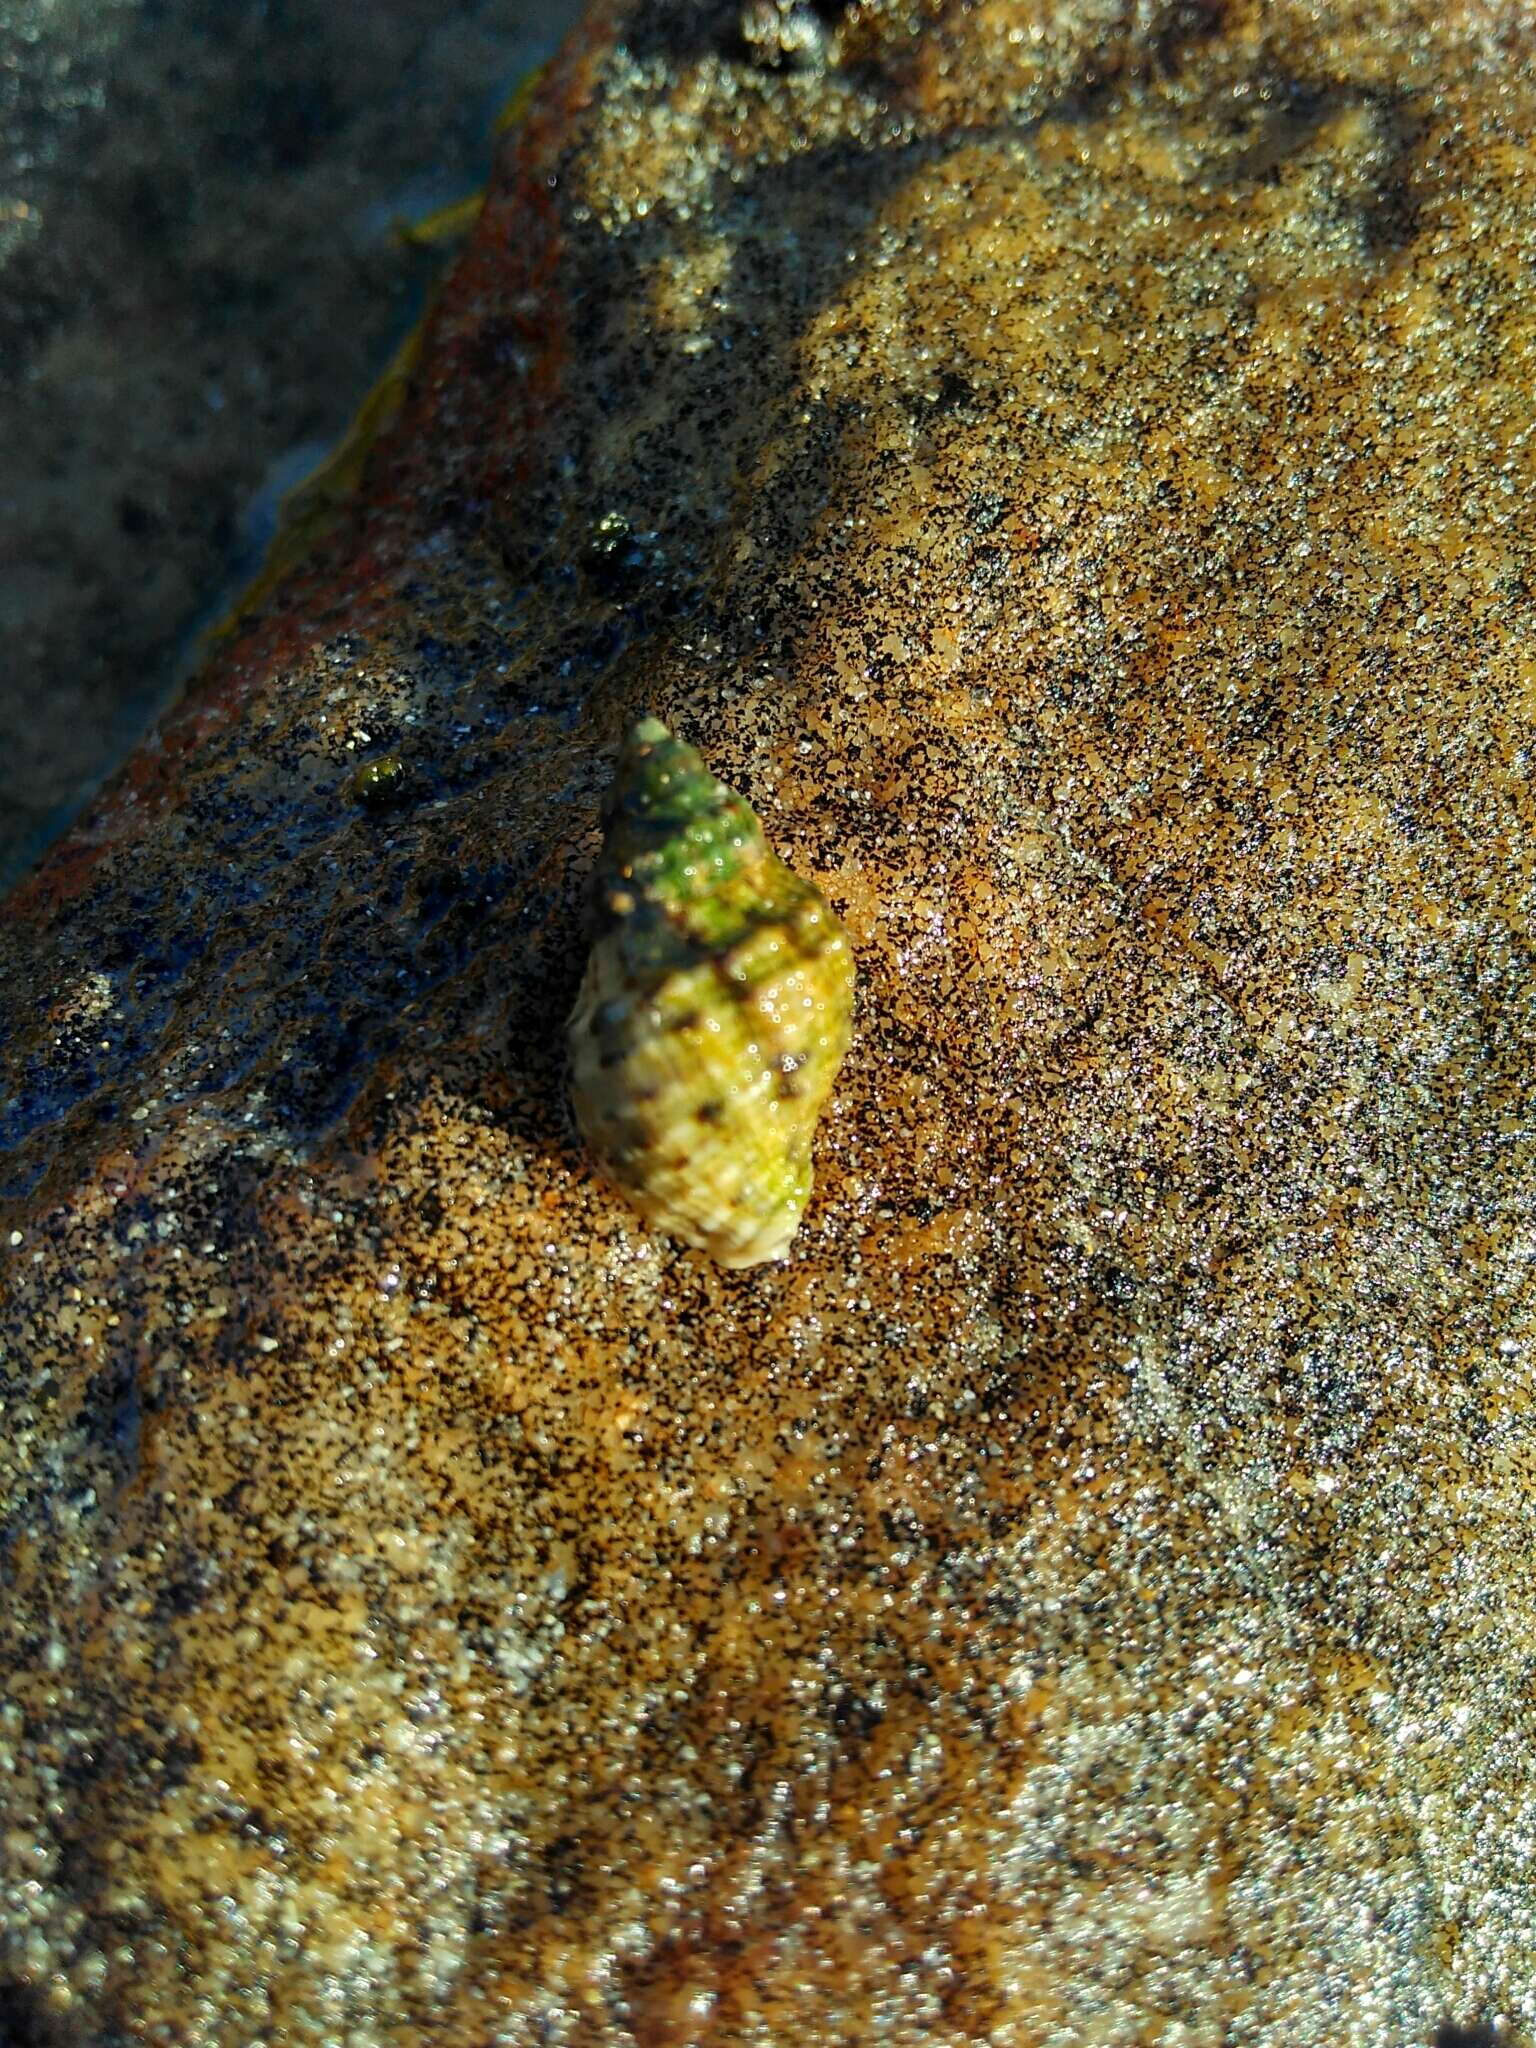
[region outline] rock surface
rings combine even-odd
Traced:
[[[446,252],[406,246],[396,227],[483,181],[491,122],[519,76],[549,55],[578,9],[571,0],[373,0],[365,7],[282,0],[247,9],[218,0],[0,0],[0,732],[0,888],[8,888],[147,729],[193,655],[187,640],[220,613],[264,547],[279,498],[309,472],[382,370]]]
[[[250,626],[8,913],[4,935],[6,1212],[0,2037],[76,2048],[847,2043],[1366,2048],[1536,2020],[1532,1107],[1532,390],[1536,55],[1527,11],[1490,5],[878,7],[777,40],[827,59],[769,64],[720,7],[640,4],[588,21],[514,145],[354,519]],[[731,1274],[648,1235],[588,1169],[563,1110],[560,1032],[582,968],[581,897],[615,741],[643,708],[696,742],[849,923],[860,959],[860,1023],[817,1149],[817,1194],[788,1264]]]

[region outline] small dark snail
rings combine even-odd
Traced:
[[[770,849],[751,806],[711,775],[696,752],[652,717],[632,727],[604,809],[605,839],[593,882],[595,941],[568,1029],[574,1110],[581,1130],[608,1174],[646,1220],[733,1268],[783,1257],[803,1214],[812,1184],[811,1137],[850,1039],[855,973],[848,936],[816,887],[793,874]]]

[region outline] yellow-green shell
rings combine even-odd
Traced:
[[[812,1185],[812,1136],[850,1038],[855,969],[846,933],[815,885],[795,876],[771,850],[749,805],[706,771],[697,753],[649,718],[629,734],[604,811],[605,839],[593,885],[595,940],[569,1028],[573,1104],[580,1129],[608,1175],[648,1222],[733,1268],[783,1257],[801,1219]]]

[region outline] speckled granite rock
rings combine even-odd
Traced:
[[[8,914],[1,981],[8,1020],[3,1791],[4,2034],[73,2047],[965,2043],[1373,2048],[1536,2017],[1532,1105],[1532,238],[1536,72],[1529,13],[1511,6],[1082,6],[856,14],[814,67],[759,68],[718,8],[644,5],[589,24],[515,146],[355,520],[247,632]],[[580,900],[614,742],[642,706],[697,742],[849,923],[860,956],[860,1026],[818,1146],[816,1197],[788,1264],[734,1275],[649,1236],[587,1168],[561,1106],[560,1030],[581,970]]]

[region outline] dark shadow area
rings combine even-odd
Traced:
[[[40,1996],[27,1985],[0,1979],[0,2048],[65,2048],[66,2037],[46,2015]]]
[[[199,623],[214,617],[259,561],[282,499],[344,429],[452,251],[404,241],[394,227],[469,190],[490,168],[495,115],[522,73],[547,55],[577,10],[577,0],[389,0],[363,10],[298,0],[246,10],[223,0],[144,0],[144,5],[32,10],[35,26],[0,29],[0,445],[6,456],[0,508],[0,732],[0,888],[19,877],[165,705]]]

